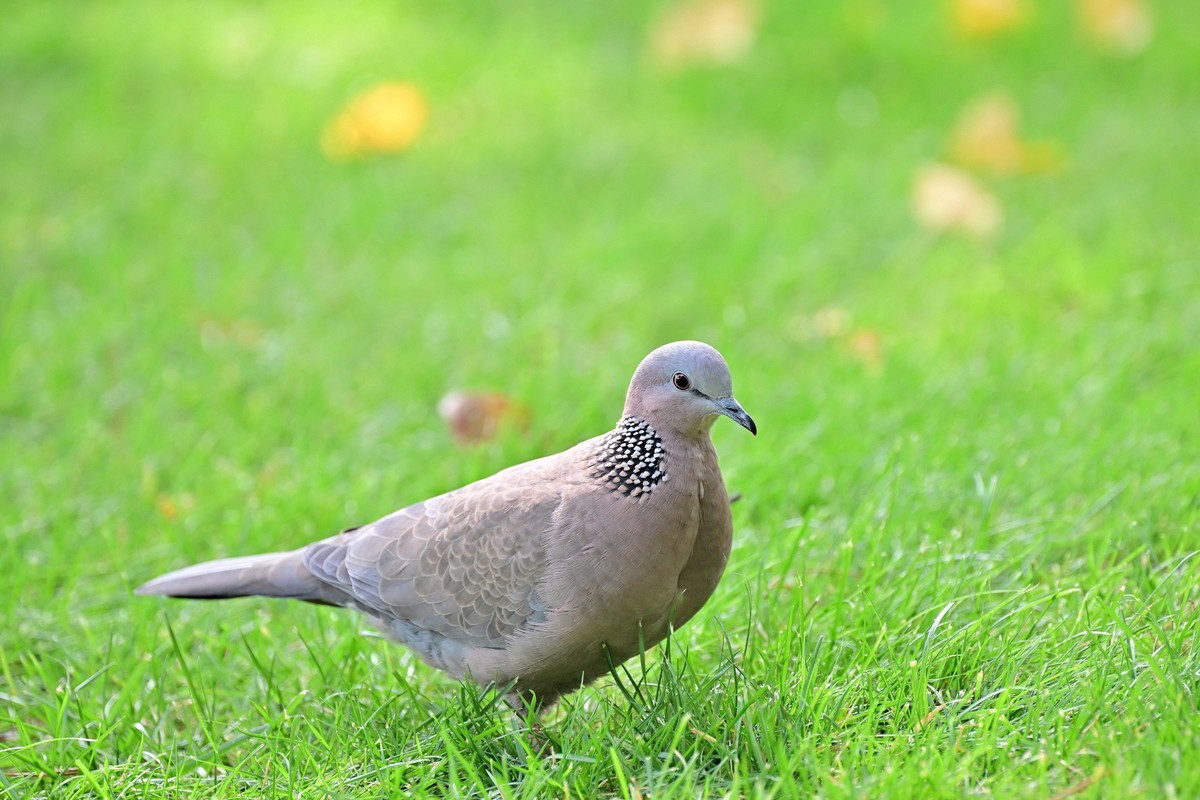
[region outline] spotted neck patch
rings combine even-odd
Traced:
[[[645,420],[632,416],[626,416],[620,420],[615,429],[601,440],[597,454],[591,463],[591,475],[605,484],[613,493],[635,498],[641,498],[651,493],[656,486],[668,479],[665,466],[665,454],[661,440],[654,429]]]

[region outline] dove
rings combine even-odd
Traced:
[[[633,374],[620,419],[612,430],[557,454],[520,464],[458,489],[399,510],[379,520],[290,551],[217,560],[168,573],[137,588],[137,594],[202,599],[260,596],[292,599],[356,610],[431,666],[453,677],[499,687],[520,714],[547,706],[663,640],[697,613],[714,591],[729,559],[732,533],[731,507],[710,434],[716,418],[727,417],[756,435],[756,424],[733,396],[730,372],[720,352],[701,342],[683,341],[661,346],[643,359]]]

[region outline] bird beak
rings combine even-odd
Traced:
[[[756,424],[750,416],[732,396],[715,401],[718,408],[718,413],[728,417],[743,427],[750,431],[751,435],[756,435],[757,431]]]

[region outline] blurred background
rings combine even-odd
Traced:
[[[1031,546],[1006,581],[1052,580],[1080,551],[1177,553],[1195,543],[1199,301],[1197,287],[1200,4],[1135,0],[782,3],[763,0],[687,0],[677,3],[116,2],[16,4],[0,30],[0,526],[0,647],[10,660],[32,652],[8,696],[52,703],[54,675],[86,673],[163,640],[158,606],[132,603],[128,588],[183,562],[300,544],[605,430],[617,419],[630,372],[651,348],[683,337],[709,341],[730,360],[738,397],[760,424],[755,441],[728,425],[715,431],[731,490],[745,493],[731,575],[743,583],[783,558],[798,520],[806,521],[795,570],[841,561],[838,548],[884,490],[909,497],[907,509],[879,540],[896,548]],[[186,603],[175,609],[188,638],[223,636],[220,611]],[[1096,529],[1078,522],[1112,491],[1126,511]],[[995,498],[1007,528],[972,533],[981,496]],[[315,611],[271,605],[243,613],[301,624]],[[713,607],[736,630],[744,593],[733,589]]]

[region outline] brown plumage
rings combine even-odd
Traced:
[[[284,597],[357,609],[429,663],[455,677],[513,687],[514,701],[546,704],[609,671],[609,663],[627,660],[689,620],[710,597],[726,565],[732,530],[729,501],[709,434],[715,417],[724,414],[755,433],[754,423],[733,398],[728,368],[717,350],[698,342],[678,342],[657,349],[639,364],[630,385],[623,416],[614,430],[555,455],[518,465],[452,492],[412,505],[374,522],[293,551],[208,562],[162,576],[137,589],[139,593],[210,599],[254,595]]]

